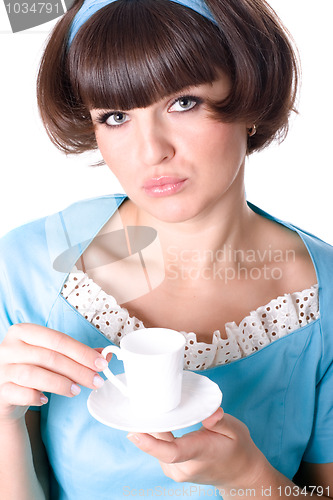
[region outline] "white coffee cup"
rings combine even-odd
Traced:
[[[179,405],[181,397],[185,339],[181,333],[173,330],[161,328],[148,328],[134,331],[124,336],[120,343],[120,348],[112,345],[107,347],[101,353],[106,358],[109,353],[115,354],[118,359],[123,361],[125,370],[126,384],[113,374],[108,367],[103,372],[110,382],[114,384],[129,400],[133,409],[140,414],[158,415],[172,410]]]

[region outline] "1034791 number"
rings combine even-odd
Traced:
[[[44,13],[49,14],[55,13],[60,15],[62,11],[59,3],[54,4],[50,2],[36,2],[30,5],[26,2],[16,2],[14,3],[10,3],[6,4],[6,7],[8,14],[40,14]]]
[[[287,485],[285,486],[280,486],[277,488],[279,496],[293,497],[294,496],[314,496],[312,495],[321,496],[325,496],[330,497],[330,491],[329,487],[315,486],[308,486],[302,488],[296,485],[292,486]]]

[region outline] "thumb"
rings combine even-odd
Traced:
[[[213,414],[204,420],[202,422],[203,426],[208,429],[211,430],[223,419],[224,415],[224,411],[220,406]]]
[[[224,413],[223,408],[219,408],[216,412],[208,418],[202,422],[203,426],[208,430],[221,434],[232,439],[234,439],[238,436],[248,432],[248,430],[245,424],[236,418],[231,415]]]

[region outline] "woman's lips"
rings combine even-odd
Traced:
[[[180,178],[165,176],[150,179],[144,182],[143,187],[144,191],[150,196],[157,197],[168,196],[179,192],[184,186],[188,178]]]

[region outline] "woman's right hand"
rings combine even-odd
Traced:
[[[107,363],[98,351],[80,342],[61,332],[37,325],[23,323],[11,326],[0,346],[0,420],[6,420],[19,419],[23,417],[29,406],[40,406],[48,401],[43,392],[53,393],[69,397],[73,397],[80,392],[80,385],[93,389],[100,388],[104,381],[97,373],[106,367]]]

